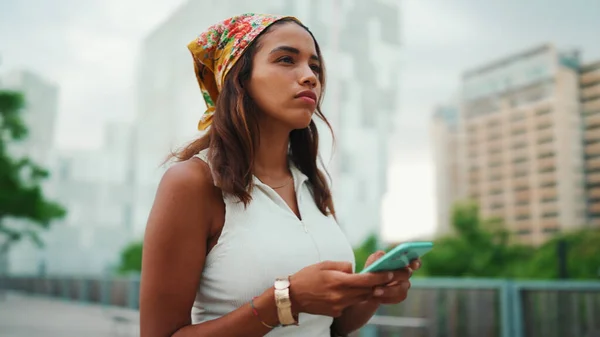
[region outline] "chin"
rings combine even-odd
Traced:
[[[305,110],[307,111],[298,112],[294,113],[293,119],[289,120],[289,123],[293,130],[294,129],[302,129],[307,128],[310,124],[314,113],[311,111]]]

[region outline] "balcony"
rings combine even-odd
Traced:
[[[538,128],[542,125],[551,125],[553,122],[553,116],[550,114],[545,114],[537,116],[536,121],[537,126],[538,124]]]
[[[556,182],[556,178],[554,173],[552,172],[548,172],[550,173],[544,173],[539,175],[539,186],[547,186],[552,184]]]
[[[558,206],[557,202],[552,202],[548,203],[543,203],[540,210],[542,215],[546,214],[557,213],[558,213]]]
[[[530,234],[532,229],[532,224],[530,219],[520,219],[516,216],[513,222],[513,229],[519,234],[523,235]]]
[[[586,166],[587,170],[590,171],[600,170],[600,158],[594,158],[588,160]]]
[[[596,215],[600,215],[600,201],[598,201],[590,204],[589,208],[589,212],[592,214]]]
[[[581,91],[581,98],[582,100],[586,100],[591,98],[600,97],[600,84],[598,85],[597,85],[585,88]]]
[[[552,171],[555,167],[555,162],[554,158],[547,158],[543,159],[540,159],[538,162],[538,167],[540,172],[545,172]]]
[[[518,177],[520,178],[516,178],[513,183],[513,189],[516,190],[520,190],[524,189],[529,188],[529,178],[525,177]]]
[[[600,82],[600,70],[595,70],[581,75],[580,79],[580,83],[583,87],[584,86],[591,83]]]
[[[545,219],[540,222],[540,226],[543,228],[555,228],[559,229],[560,227],[558,221],[558,219]]]
[[[582,106],[582,110],[584,114],[589,114],[595,112],[600,111],[600,98],[583,103]]]
[[[502,190],[503,186],[503,185],[502,181],[492,181],[494,182],[490,182],[486,185],[488,186],[488,191],[501,190]]]
[[[584,133],[584,138],[586,142],[591,143],[595,142],[600,140],[600,128],[596,128],[594,129],[587,129]],[[600,118],[600,114],[598,117]]]
[[[519,135],[522,135],[526,133],[527,129],[525,126],[520,126],[522,127],[513,127],[511,130],[511,134],[514,138],[515,137]]]
[[[515,200],[520,203],[522,202],[529,201],[531,197],[531,195],[530,191],[526,190],[527,191],[520,191],[515,193]]]
[[[596,144],[589,145],[585,147],[585,151],[586,155],[591,156],[593,156],[600,155],[600,143],[594,143]]]
[[[538,143],[545,143],[552,140],[554,135],[553,130],[554,129],[551,128],[547,129],[541,130],[537,132],[537,139]]]
[[[504,219],[505,217],[504,211],[495,209],[494,210],[490,210],[484,213],[485,217],[489,219],[490,218],[495,218]]]
[[[550,142],[546,143],[538,144],[537,149],[537,153],[540,154],[544,154],[551,153],[555,152],[555,145],[553,142]]]
[[[600,182],[600,172],[596,172],[589,174],[587,177],[587,183],[592,184],[599,184]]]
[[[490,167],[495,167],[501,165],[503,161],[503,157],[502,154],[494,154],[487,157],[488,165]]]
[[[584,124],[587,129],[591,128],[600,127],[600,113],[596,113],[596,114],[589,115],[584,117]],[[600,130],[596,130],[596,133],[600,134]]]
[[[478,198],[479,196],[480,190],[478,186],[472,186],[469,190],[469,195],[473,198]]]
[[[490,168],[487,173],[489,178],[489,179],[494,180],[494,178],[499,177],[500,177],[500,181],[502,178],[501,178],[504,172],[503,168],[499,167],[493,167],[495,168]]]
[[[540,196],[542,201],[545,201],[556,200],[557,196],[557,191],[555,187],[549,187],[545,188],[542,188],[540,191]]]
[[[514,211],[514,214],[515,218],[530,216],[531,212],[530,207],[528,206],[517,206]]]
[[[517,158],[527,158],[529,154],[529,152],[528,148],[520,148],[512,151],[512,154],[513,160]]]
[[[594,188],[590,189],[589,194],[588,194],[590,199],[600,199],[600,187],[596,187],[598,188]]]

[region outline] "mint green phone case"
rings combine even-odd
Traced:
[[[429,251],[433,248],[433,242],[407,242],[398,245],[391,250],[368,267],[362,270],[361,273],[374,272],[391,271],[401,269],[409,265],[410,261],[419,258]]]

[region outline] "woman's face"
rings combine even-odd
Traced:
[[[304,28],[293,22],[286,22],[272,27],[269,31],[261,37],[259,42],[260,46],[254,56],[251,77],[248,84],[248,92],[263,115],[261,117],[281,124],[291,129],[302,129],[309,126],[312,116],[316,109],[321,96],[322,85],[319,76],[321,65],[313,38]]]

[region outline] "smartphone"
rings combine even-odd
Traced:
[[[398,245],[384,255],[369,266],[361,271],[361,273],[391,271],[401,269],[409,265],[412,260],[419,258],[425,254],[433,248],[433,242],[407,242]]]

